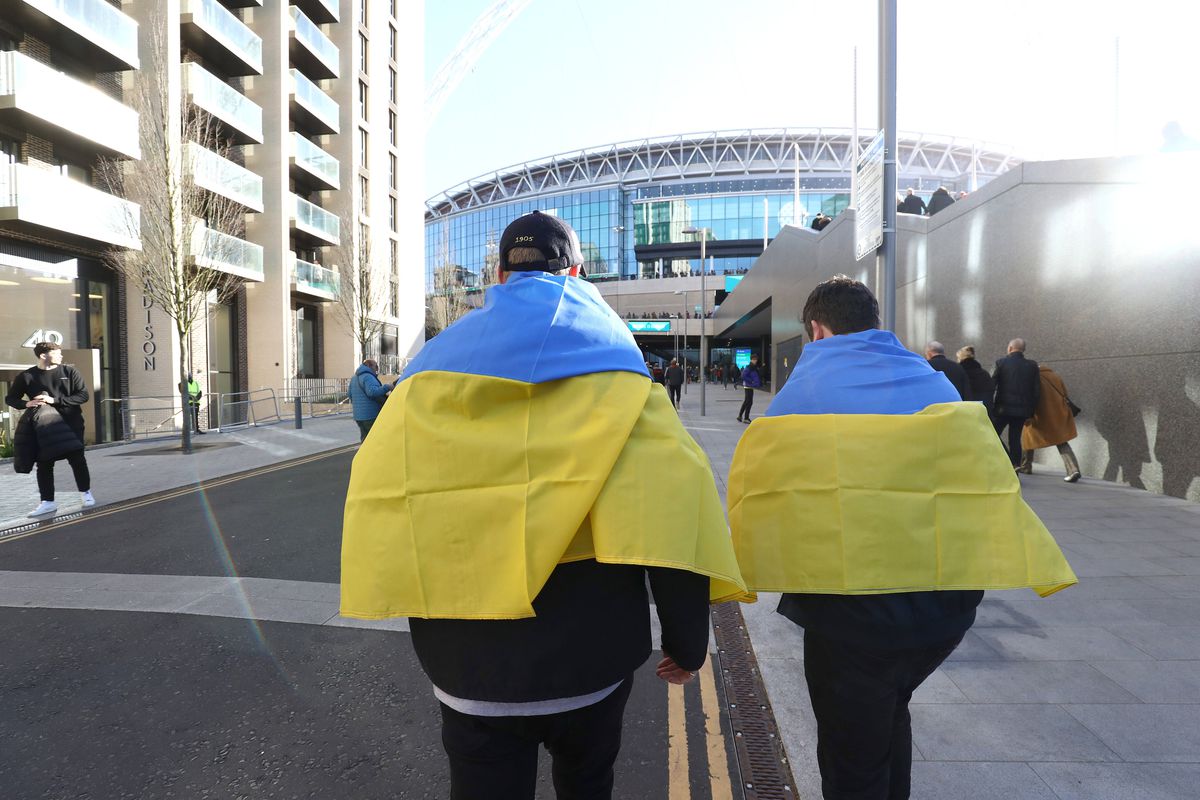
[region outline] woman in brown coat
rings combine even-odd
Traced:
[[[1033,450],[1055,445],[1063,459],[1067,474],[1064,480],[1070,483],[1077,482],[1081,476],[1077,459],[1068,442],[1076,437],[1077,433],[1074,417],[1068,405],[1066,388],[1060,376],[1047,366],[1039,364],[1041,389],[1034,416],[1026,421],[1022,434],[1023,457],[1017,471],[1026,474],[1032,474]]]

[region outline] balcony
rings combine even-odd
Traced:
[[[291,287],[293,292],[317,297],[331,301],[337,299],[340,292],[340,276],[335,270],[310,262],[298,259],[293,252],[291,256],[293,262]]]
[[[138,54],[138,24],[134,19],[104,0],[2,0],[0,16],[13,18],[20,28],[30,31],[45,41],[53,43],[53,47],[68,52],[99,72],[138,69],[140,65]]]
[[[67,143],[76,148],[114,157],[139,158],[138,114],[97,89],[15,51],[0,53],[0,120],[18,129],[31,131],[51,141]]]
[[[237,144],[263,143],[264,139],[263,132],[262,109],[239,92],[195,62],[189,62],[182,65],[184,90],[190,102],[196,107],[206,112],[221,123],[225,133]]]
[[[180,19],[182,40],[191,48],[230,74],[240,76],[262,74],[262,40],[235,15],[215,0],[182,0]]]
[[[338,160],[298,132],[293,131],[291,135],[291,144],[290,165],[292,177],[298,181],[308,184],[317,189],[335,190],[340,188],[340,165]]]
[[[140,209],[138,205],[101,191],[52,171],[21,164],[0,165],[0,227],[87,246],[112,246],[140,250]]]
[[[299,8],[312,20],[319,24],[339,22],[338,0],[292,0],[292,6]]]
[[[339,77],[339,49],[299,8],[293,6],[289,9],[291,18],[291,30],[289,38],[289,52],[292,64],[300,68],[309,76],[320,79],[329,79]]]
[[[253,211],[260,212],[264,211],[263,198],[263,180],[259,175],[193,142],[187,142],[185,151],[194,182],[199,186],[209,191],[232,200]]]
[[[293,68],[290,72],[292,77],[292,90],[289,98],[290,114],[300,127],[315,135],[336,134],[340,130],[338,104],[318,86],[297,69]]]
[[[195,266],[236,276],[251,281],[260,282],[264,280],[264,268],[263,247],[207,227],[201,220],[196,218],[192,236],[191,262]]]
[[[317,246],[336,245],[340,244],[340,221],[336,215],[294,194],[291,196],[293,203],[290,219],[290,225],[293,230],[314,240]]]

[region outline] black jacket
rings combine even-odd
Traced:
[[[927,212],[930,217],[935,214],[954,203],[953,199],[950,195],[948,191],[943,188],[938,188],[931,196],[927,206]]]
[[[996,362],[992,377],[995,384],[995,415],[1022,418],[1028,418],[1034,415],[1040,394],[1040,374],[1037,362],[1027,358],[1020,352],[1014,352]]]
[[[915,194],[906,196],[898,205],[898,212],[917,215],[923,215],[926,210],[926,205],[922,198]]]
[[[54,461],[84,447],[85,422],[80,406],[88,400],[89,393],[82,378],[74,368],[67,365],[61,365],[49,371],[34,367],[17,374],[5,398],[7,405],[23,411],[14,434],[14,467],[17,472],[30,472],[35,461]],[[26,401],[45,392],[56,400],[52,405],[26,409]]]
[[[972,357],[959,362],[959,366],[963,368],[967,375],[973,399],[984,403],[990,417],[994,415],[994,406],[995,384],[991,377],[978,361]]]
[[[588,560],[558,565],[532,604],[537,616],[518,620],[409,620],[413,645],[424,671],[439,689],[457,698],[497,702],[526,702],[578,696],[598,691],[626,678],[646,661],[652,649],[647,577],[662,628],[662,647],[683,669],[696,671],[707,657],[709,624],[707,577],[675,569],[606,564]]]
[[[929,364],[936,370],[943,373],[950,381],[958,392],[962,400],[967,401],[974,399],[968,376],[962,366],[948,358],[942,353],[929,359]]]
[[[898,650],[925,647],[957,638],[966,632],[974,622],[977,608],[983,597],[983,591],[928,591],[890,594],[860,595],[783,594],[777,611],[796,624],[819,635],[855,646],[876,650]]]
[[[665,373],[665,380],[667,385],[675,387],[682,386],[684,379],[684,375],[682,367],[675,365],[668,367]]]

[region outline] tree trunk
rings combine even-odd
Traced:
[[[180,338],[179,384],[183,415],[182,443],[182,453],[186,455],[192,454],[192,422],[187,383],[188,359],[189,349],[187,343],[187,334],[183,331],[179,330],[177,325],[177,332]]]

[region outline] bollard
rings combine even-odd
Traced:
[[[302,416],[302,403],[301,398],[298,394],[294,399],[295,405],[295,429],[300,429],[303,427]]]

